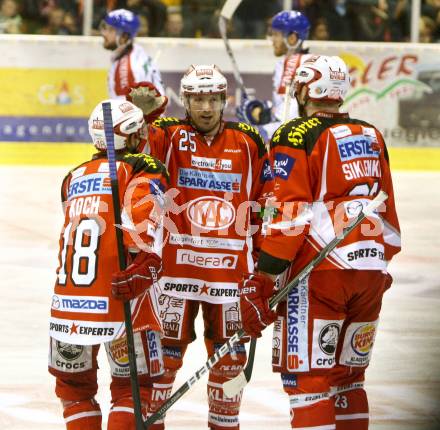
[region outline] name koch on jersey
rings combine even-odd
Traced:
[[[179,168],[178,173],[178,186],[186,188],[214,191],[218,191],[238,193],[240,190],[242,174],[234,173],[223,173],[203,171],[186,168]]]

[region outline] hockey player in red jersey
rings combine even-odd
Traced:
[[[112,405],[108,421],[108,430],[123,430],[135,428],[125,332],[123,301],[131,300],[135,347],[143,407],[147,405],[148,389],[152,380],[163,373],[163,362],[160,338],[162,328],[156,308],[156,299],[152,270],[160,277],[162,270],[161,258],[157,254],[159,236],[158,222],[162,212],[160,194],[167,188],[168,174],[162,163],[147,154],[130,154],[126,148],[135,148],[139,142],[138,132],[144,124],[143,112],[127,100],[111,100],[120,202],[125,244],[129,260],[127,269],[119,272],[111,189],[104,131],[102,104],[97,105],[89,118],[89,132],[98,151],[92,158],[70,171],[62,183],[61,192],[65,221],[60,237],[59,264],[51,309],[50,334],[49,372],[56,377],[56,394],[62,402],[67,430],[101,430],[101,410],[94,397],[97,391],[97,355],[101,343],[105,346],[112,374],[111,393]]]
[[[144,50],[140,45],[134,43],[134,39],[139,29],[140,24],[139,17],[129,10],[123,9],[117,9],[106,14],[100,25],[100,31],[104,41],[103,45],[105,49],[112,51],[112,64],[108,74],[108,89],[110,98],[125,97],[127,90],[135,84],[143,81],[147,81],[153,83],[160,93],[165,94],[160,72],[153,60]]]
[[[272,101],[263,101],[258,99],[244,98],[241,105],[237,110],[237,116],[242,120],[258,128],[264,139],[268,141],[277,128],[281,125],[284,120],[298,117],[298,106],[295,100],[291,100],[291,95],[288,95],[296,70],[310,56],[308,49],[304,49],[303,42],[307,40],[310,28],[310,23],[307,17],[301,12],[287,9],[276,14],[272,19],[270,28],[274,55],[280,59],[276,62],[273,78]]]
[[[186,119],[160,118],[150,128],[144,150],[164,162],[170,173],[170,189],[175,188],[174,207],[169,211],[168,236],[163,249],[164,271],[161,283],[163,294],[159,299],[165,335],[163,340],[165,373],[153,387],[152,398],[152,409],[156,408],[170,396],[175,377],[182,364],[187,345],[195,339],[194,322],[200,308],[204,317],[206,347],[209,356],[231,336],[235,333],[240,326],[237,288],[243,272],[253,271],[252,252],[259,247],[250,236],[258,227],[258,208],[247,203],[259,200],[264,182],[271,175],[264,143],[256,130],[247,124],[223,121],[222,116],[226,101],[227,81],[217,67],[212,65],[192,65],[181,81],[181,95],[186,114]],[[208,426],[212,429],[238,429],[241,394],[229,399],[223,394],[222,383],[239,374],[246,360],[246,352],[243,344],[237,344],[232,353],[226,355],[209,373],[208,390],[209,417]],[[165,428],[162,420],[151,427],[157,429]]]
[[[369,415],[367,397],[363,387],[365,371],[369,363],[376,333],[383,294],[392,283],[386,266],[400,249],[400,232],[396,210],[387,149],[381,133],[373,126],[363,121],[351,118],[339,110],[349,87],[349,77],[346,65],[339,57],[313,56],[297,69],[295,77],[295,96],[298,102],[301,117],[284,123],[272,137],[270,155],[273,166],[273,181],[265,183],[273,189],[277,208],[261,247],[257,275],[248,274],[240,285],[240,301],[244,331],[255,336],[275,319],[272,364],[275,372],[280,372],[284,390],[290,396],[291,428],[321,430],[364,430],[368,429]],[[274,314],[268,307],[268,298],[272,294],[274,277],[290,266],[291,277],[309,262],[381,189],[388,194],[388,199],[380,212],[371,216],[348,235],[346,239],[294,289]]]

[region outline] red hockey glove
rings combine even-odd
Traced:
[[[115,299],[123,301],[131,300],[142,294],[156,281],[161,278],[162,268],[162,262],[160,257],[153,253],[139,252],[131,264],[123,271],[117,272],[112,275],[112,294]]]
[[[126,95],[126,99],[131,102],[143,111],[144,117],[146,123],[151,123],[159,117],[164,112],[169,99],[162,95],[152,83],[144,81],[144,82],[137,83],[129,89]]]
[[[266,326],[271,324],[276,318],[276,313],[269,308],[269,299],[272,294],[274,286],[274,282],[267,276],[260,274],[245,274],[239,285],[240,307],[243,330],[251,337],[261,337],[261,332]]]

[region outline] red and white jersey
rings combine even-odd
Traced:
[[[247,124],[231,122],[222,123],[220,131],[210,143],[187,121],[173,118],[162,118],[154,122],[149,132],[149,143],[145,145],[144,151],[149,152],[163,162],[170,173],[170,192],[174,193],[171,206],[167,215],[168,222],[164,224],[166,242],[163,250],[164,272],[161,282],[163,292],[169,295],[214,303],[234,302],[238,300],[238,285],[243,273],[253,271],[254,263],[251,252],[259,245],[252,242],[258,235],[251,236],[251,232],[259,229],[259,208],[251,209],[248,202],[259,200],[269,165],[267,153],[261,137],[255,129]]]
[[[368,123],[349,118],[347,114],[316,114],[311,117],[291,120],[278,129],[272,138],[270,156],[273,169],[273,180],[265,183],[271,189],[280,205],[262,244],[259,269],[271,273],[280,273],[287,263],[293,261],[294,269],[302,269],[351,220],[381,189],[388,194],[388,199],[380,212],[369,217],[348,236],[315,270],[342,269],[375,270],[385,270],[388,262],[400,249],[400,230],[395,206],[392,182],[386,145],[380,132]]]
[[[294,78],[296,70],[299,66],[311,56],[310,54],[298,53],[287,55],[278,60],[275,66],[273,77],[272,104],[273,102],[272,113],[276,120],[273,122],[261,126],[270,138],[283,121],[284,115],[285,105],[286,89],[289,89],[291,83]],[[287,119],[292,119],[299,116],[298,107],[295,97],[290,100],[289,111],[287,115]]]
[[[64,179],[61,190],[65,221],[60,237],[59,264],[51,307],[50,336],[57,340],[71,344],[90,345],[106,342],[123,335],[125,330],[123,304],[111,296],[111,274],[119,270],[111,187],[108,160],[101,151],[90,160],[74,169]],[[157,224],[156,219],[161,215],[160,194],[167,186],[167,174],[164,165],[146,154],[117,154],[117,170],[125,245],[129,248],[147,250],[155,238]],[[160,324],[154,307],[154,293],[151,288],[148,292],[131,302],[134,330],[161,330]]]
[[[125,97],[126,91],[135,84],[144,81],[152,82],[161,94],[165,93],[160,73],[152,58],[148,55],[142,47],[136,44],[134,44],[112,61],[113,62],[108,73],[108,88],[110,98],[116,98]]]

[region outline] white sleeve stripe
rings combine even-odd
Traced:
[[[383,238],[385,243],[390,245],[393,246],[400,247],[401,245],[401,236],[399,232],[390,224],[384,220],[383,221],[384,225]]]
[[[343,421],[341,420],[346,420],[365,419],[369,419],[369,414],[367,413],[359,413],[357,414],[338,415],[336,415],[336,420]]]
[[[110,411],[110,413],[117,412],[124,412],[134,414],[134,409],[129,407],[115,406]]]
[[[113,285],[123,285],[136,279],[140,279],[151,280],[151,278],[149,277],[136,274],[128,278],[117,282],[112,282]]]
[[[94,416],[100,416],[102,415],[100,411],[90,411],[86,412],[83,412],[72,415],[64,419],[66,424],[72,421],[87,417]]]
[[[303,209],[299,215],[293,219],[289,221],[282,221],[275,223],[270,224],[269,227],[272,229],[277,229],[282,230],[297,226],[302,226],[309,225],[311,220],[312,220],[314,215],[312,210],[309,204],[306,209]]]
[[[323,201],[324,197],[327,192],[327,173],[328,155],[330,132],[328,132],[326,146],[325,154],[324,156],[322,170],[321,183],[321,187],[319,196],[318,201]]]
[[[336,425],[334,424],[329,424],[331,425],[325,425],[308,427],[304,427],[296,428],[295,426],[295,430],[334,430],[336,429]]]

